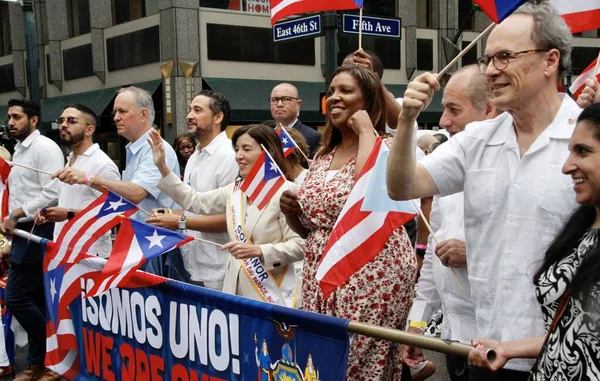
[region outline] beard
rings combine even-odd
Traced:
[[[10,131],[10,126],[8,131],[10,135],[19,141],[23,141],[24,140],[32,133],[33,129],[33,128],[30,122],[28,122],[26,126],[22,128],[22,129],[15,132],[14,133]]]
[[[62,134],[61,132],[60,137],[60,142],[65,145],[68,145],[72,146],[80,142],[84,139],[84,133],[73,135],[67,132],[68,133]]]

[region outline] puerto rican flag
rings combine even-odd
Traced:
[[[271,18],[272,26],[279,20],[286,17],[294,15],[299,15],[304,13],[341,10],[358,9],[363,7],[363,0],[282,0],[270,0]]]
[[[389,198],[385,181],[389,149],[383,142],[381,138],[377,138],[376,143],[335,224],[318,267],[316,277],[319,283],[325,299],[341,284],[379,254],[388,240],[393,231],[416,216],[416,212],[410,201],[394,201]]]
[[[8,162],[2,158],[0,158],[0,220],[4,220],[9,214],[8,206],[9,194],[8,181],[8,177],[11,171],[11,167],[10,162]]]
[[[600,28],[600,0],[550,0],[550,2],[562,16],[570,28],[572,33],[576,33],[598,29]]]
[[[271,199],[286,181],[281,170],[270,156],[263,150],[261,154],[251,169],[249,174],[241,183],[240,188],[253,203],[261,210],[266,207]]]
[[[85,254],[75,263],[63,263],[55,257],[58,252],[56,248],[57,244],[51,241],[43,240],[41,244],[46,253],[44,259],[44,279],[47,323],[46,328],[46,350],[45,365],[70,380],[74,380],[78,375],[80,362],[78,356],[77,343],[69,306],[77,297],[82,297],[88,287],[94,284],[108,260]],[[167,279],[150,274],[137,272],[131,280],[120,282],[119,287],[138,287],[151,286],[165,282]]]
[[[193,237],[128,218],[124,218],[114,243],[112,251],[106,264],[95,284],[86,296],[95,296],[115,287],[128,278],[147,261],[195,239]]]
[[[56,241],[57,253],[53,256],[62,263],[73,263],[77,261],[79,255],[83,253],[87,253],[91,245],[111,229],[121,222],[119,216],[123,216],[128,217],[137,211],[138,207],[134,204],[109,190],[108,190],[79,213],[64,226]]]
[[[496,23],[500,23],[507,17],[515,11],[518,7],[526,2],[526,0],[473,0],[473,3],[479,6],[484,13],[493,21]]]
[[[287,157],[292,153],[294,149],[298,148],[298,145],[285,128],[281,127],[276,130],[276,131],[281,141],[285,157]]]
[[[597,57],[577,78],[572,84],[569,89],[573,96],[575,100],[577,100],[585,88],[585,82],[589,79],[594,78],[594,73],[596,73],[596,79],[600,82],[600,64]]]

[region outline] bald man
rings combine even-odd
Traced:
[[[278,127],[281,123],[285,128],[292,128],[297,130],[305,137],[308,144],[310,153],[309,157],[312,158],[316,151],[320,145],[321,138],[321,134],[314,129],[305,125],[299,120],[299,114],[302,101],[299,96],[297,88],[291,84],[287,83],[281,83],[273,88],[269,99],[270,103],[271,114]]]

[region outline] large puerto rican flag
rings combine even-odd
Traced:
[[[570,28],[572,33],[577,33],[591,30],[600,29],[600,0],[550,0],[551,3],[563,17]]]
[[[527,1],[525,0],[473,0],[473,3],[479,6],[484,13],[493,21],[496,23],[500,23],[507,17],[511,14],[521,5]]]
[[[379,254],[388,240],[393,231],[416,216],[416,211],[409,201],[393,201],[388,197],[385,179],[389,149],[379,137],[338,218],[327,243],[316,276],[326,299],[336,288]]]
[[[240,188],[253,203],[261,210],[266,207],[271,199],[285,182],[284,176],[280,169],[270,156],[263,150],[261,154],[251,169],[247,177],[241,183]]]
[[[96,296],[110,289],[118,286],[122,281],[126,280],[131,276],[146,262],[193,240],[193,237],[128,218],[123,218],[122,222],[107,263],[101,273],[96,280],[94,287],[88,292],[87,296]]]
[[[363,7],[363,0],[270,0],[271,18],[272,25],[281,19],[289,16],[312,12],[343,10],[358,9]]]

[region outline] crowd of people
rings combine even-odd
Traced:
[[[135,87],[121,88],[114,102],[114,120],[118,134],[127,140],[125,169],[122,173],[93,140],[98,118],[86,105],[68,105],[58,119],[61,144],[71,149],[66,161],[58,144],[39,133],[40,108],[28,100],[11,100],[8,105],[8,132],[17,140],[12,161],[53,174],[49,175],[14,166],[9,174],[9,214],[0,226],[1,233],[11,236],[15,227],[47,239],[57,238],[64,225],[107,188],[141,207],[131,218],[201,238],[144,264],[145,271],[208,288],[279,305],[421,334],[435,311],[441,308],[444,318],[442,338],[474,345],[468,359],[447,355],[446,362],[451,381],[525,380],[532,374],[534,380],[591,380],[600,378],[600,212],[600,85],[591,80],[577,102],[556,89],[570,65],[571,32],[551,5],[526,3],[492,30],[479,63],[457,69],[444,86],[440,124],[451,137],[445,142],[431,135],[416,142],[416,121],[441,86],[441,79],[429,72],[416,77],[408,86],[403,99],[397,98],[382,85],[383,66],[374,53],[361,50],[349,54],[333,75],[327,96],[327,117],[323,135],[299,121],[302,101],[295,86],[284,82],[274,87],[269,97],[273,121],[239,127],[230,139],[225,132],[231,121],[231,107],[225,95],[203,89],[189,104],[188,133],[169,145],[154,127],[154,107],[150,93]],[[316,276],[328,239],[361,171],[379,137],[390,149],[385,186],[394,200],[422,200],[430,220],[431,235],[413,220],[393,231],[378,254],[325,298]],[[27,368],[16,376],[16,381],[59,380],[62,376],[44,367],[46,348],[42,247],[26,239],[13,235],[11,248],[2,252],[11,262],[6,289],[6,305],[28,334]],[[421,349],[359,335],[351,341],[347,369],[347,380],[423,380],[435,370]],[[265,149],[287,180],[262,209],[253,203],[240,187]],[[109,232],[88,249],[90,254],[107,258],[112,250]],[[285,129],[299,146],[291,155],[286,156],[276,129]],[[248,275],[258,268],[266,275],[257,279]],[[486,355],[491,348],[497,355],[491,362]]]

